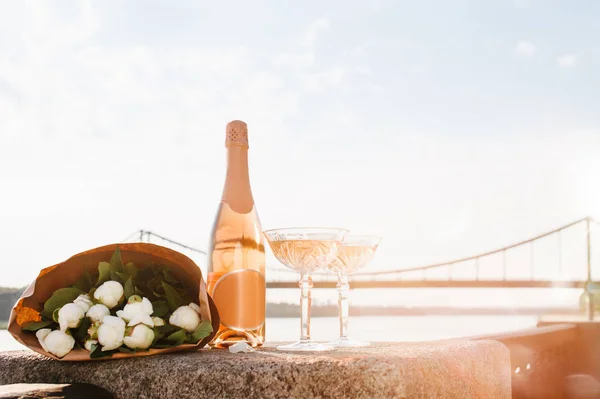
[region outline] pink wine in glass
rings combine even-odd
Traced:
[[[285,228],[264,231],[274,255],[285,266],[300,273],[300,279],[299,286],[301,295],[300,302],[301,313],[300,317],[301,333],[300,340],[293,344],[277,346],[277,350],[292,351],[320,351],[333,350],[332,346],[320,344],[311,340],[310,333],[310,315],[312,299],[311,293],[313,285],[310,273],[328,266],[335,258],[343,237],[348,231],[344,229],[326,228]]]
[[[328,344],[335,347],[351,347],[366,346],[370,343],[358,341],[350,338],[347,336],[349,313],[348,296],[350,287],[348,277],[360,269],[364,267],[371,261],[380,242],[381,237],[377,236],[367,235],[349,234],[345,235],[341,246],[338,250],[336,260],[329,265],[329,270],[338,276],[337,290],[338,288],[338,308],[340,327],[340,337]]]

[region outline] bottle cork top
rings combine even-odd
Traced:
[[[247,124],[244,122],[239,120],[235,120],[228,123],[226,127],[226,147],[235,146],[244,147],[248,148],[248,137]]]

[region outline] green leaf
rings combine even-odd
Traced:
[[[208,321],[202,321],[190,336],[188,342],[195,343],[196,343],[202,339],[210,335],[211,332],[213,331],[211,323]]]
[[[122,346],[118,348],[118,351],[124,353],[132,354],[136,353],[136,349],[132,349],[124,346]]]
[[[176,284],[179,283],[179,280],[174,276],[173,275],[168,268],[164,268],[162,271],[163,277],[165,281],[172,284]]]
[[[119,278],[120,278],[123,283],[127,281],[130,277],[130,275],[124,272],[115,272]]]
[[[169,335],[174,332],[180,330],[181,330],[181,328],[173,325],[165,324],[166,325],[154,327],[155,333],[155,334],[160,335],[162,334],[164,336]]]
[[[156,301],[152,303],[153,307],[153,311],[152,316],[156,317],[160,317],[162,318],[164,317],[168,314],[169,310],[169,305],[164,301]]]
[[[158,276],[162,277],[162,266],[153,264],[151,266],[150,264],[150,269],[151,269],[154,275],[154,276]]]
[[[107,357],[111,357],[114,352],[115,351],[103,351],[101,350],[101,346],[98,344],[92,344],[91,349],[92,349],[90,353],[90,358],[94,359],[98,358]]]
[[[156,289],[152,290],[151,294],[153,297],[160,298],[166,298],[166,294],[164,293],[164,289],[163,287],[160,291]],[[161,283],[161,288],[162,286],[162,281]]]
[[[176,346],[168,343],[155,343],[151,345],[151,348],[158,349],[170,348]]]
[[[52,314],[52,319],[55,323],[59,323],[59,314],[60,308],[58,308],[54,310]]]
[[[55,325],[54,321],[33,321],[35,322],[30,322],[23,325],[22,328],[23,331],[28,331],[35,332],[41,329],[46,328],[51,328],[50,326]]]
[[[153,344],[160,340],[166,336],[171,334],[174,332],[179,330],[180,328],[176,326],[170,325],[163,325],[165,326],[160,326],[154,327],[154,337]]]
[[[182,304],[181,299],[177,291],[167,283],[163,281],[161,281],[162,286],[165,292],[167,302],[171,311],[175,311]]]
[[[119,248],[117,247],[111,257],[110,262],[110,270],[123,273],[125,270],[124,265],[121,258],[121,254]]]
[[[139,269],[136,278],[140,281],[146,282],[149,281],[155,276],[153,270],[149,267],[145,267],[147,268]]]
[[[173,333],[169,335],[165,338],[164,339],[165,342],[173,346],[175,346],[180,345],[184,343],[187,337],[186,331],[184,329],[180,329],[180,330]]]
[[[77,288],[69,287],[65,288],[61,288],[55,291],[51,297],[46,301],[44,305],[44,310],[40,313],[49,319],[51,319],[54,311],[60,308],[66,304],[74,301],[83,292]]]
[[[161,326],[155,327],[153,328],[154,332],[154,338],[152,346],[158,341],[174,332],[179,330],[179,327],[174,326],[170,325],[163,325],[165,326]]]
[[[137,266],[136,268],[134,264],[135,263],[129,262],[126,264],[125,265],[125,272],[134,278],[135,278],[138,272]]]
[[[103,283],[109,280],[110,280],[110,264],[107,262],[99,262],[98,269],[99,273],[98,278],[98,280],[96,284],[96,287],[98,287]]]
[[[133,280],[132,277],[130,277],[125,281],[124,288],[124,294],[126,301],[130,296],[135,295],[135,288],[133,284]]]
[[[118,282],[122,284],[123,284],[123,281],[119,275],[118,272],[116,272],[112,270],[109,271],[110,275],[110,280]]]
[[[88,292],[93,286],[92,279],[87,270],[86,268],[84,271],[84,275],[79,279],[75,285],[77,288],[84,292]]]
[[[77,329],[71,330],[72,334],[76,341],[77,342],[83,342],[83,341],[88,334],[88,330],[91,325],[91,321],[88,317],[84,317],[81,321],[79,327],[75,328]]]

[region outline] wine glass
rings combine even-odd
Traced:
[[[368,346],[369,342],[360,341],[349,338],[347,334],[349,314],[348,308],[348,295],[350,287],[348,280],[348,276],[367,265],[373,257],[381,239],[379,236],[369,235],[349,234],[345,235],[341,246],[338,250],[336,259],[328,265],[328,269],[339,276],[337,285],[338,293],[338,308],[340,327],[340,337],[328,344],[337,347],[353,347]]]
[[[311,340],[310,331],[311,290],[313,286],[310,274],[318,269],[326,267],[336,259],[336,254],[344,236],[348,230],[336,228],[284,228],[264,231],[265,235],[276,258],[287,267],[300,273],[300,280],[299,285],[301,293],[300,303],[301,311],[301,336],[298,342],[288,345],[277,346],[277,350],[298,351],[319,351],[332,350],[332,346],[317,343]]]

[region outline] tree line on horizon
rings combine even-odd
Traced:
[[[25,287],[21,288],[0,287],[0,322],[7,322],[9,318],[11,310],[17,300],[25,289]]]

